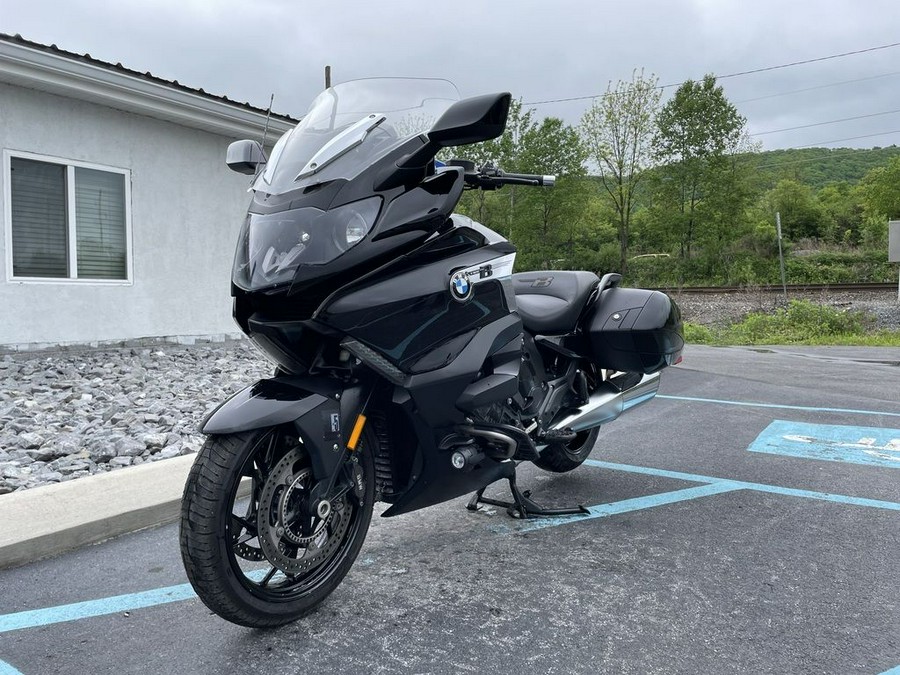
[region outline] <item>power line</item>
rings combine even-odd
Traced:
[[[747,135],[752,136],[758,136],[772,134],[782,132],[827,125],[843,122],[881,116],[891,114],[900,113],[900,109],[880,112],[820,122],[796,126],[753,133]]]
[[[892,76],[900,75],[900,71],[888,73],[868,77],[858,78],[839,82],[820,85],[767,95],[734,101],[735,104],[747,103],[799,93],[828,88],[854,83],[882,78]]]
[[[719,76],[716,79],[723,79],[764,72],[817,62],[881,50],[900,46],[900,42],[873,47],[821,57],[814,58],[785,64],[760,68]]]
[[[771,66],[754,69],[716,76],[717,80],[737,77],[752,74],[764,72],[834,59],[896,47],[900,46],[900,42],[889,44],[820,57]],[[567,102],[592,99],[606,96],[606,93],[527,102],[522,105],[540,105],[552,103]],[[661,85],[656,85],[656,89],[664,89],[683,85],[686,81]]]
[[[863,135],[826,141],[822,141],[817,143],[795,146],[791,149],[798,149],[821,146],[827,144],[848,141],[874,137],[875,137],[900,133],[900,129],[895,130]]]

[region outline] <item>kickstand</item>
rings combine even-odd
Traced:
[[[519,490],[516,481],[516,467],[514,462],[510,462],[505,475],[497,480],[508,479],[513,502],[502,501],[484,497],[483,494],[487,486],[477,491],[467,504],[466,508],[471,511],[477,511],[480,504],[487,504],[506,508],[507,514],[514,518],[525,519],[539,517],[581,514],[590,514],[589,510],[581,505],[575,507],[551,509],[545,508],[530,499],[531,492],[527,490],[523,492]]]

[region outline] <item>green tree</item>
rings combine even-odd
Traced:
[[[635,205],[635,196],[639,185],[652,161],[652,142],[661,95],[657,76],[644,77],[643,72],[633,71],[631,82],[619,81],[614,85],[610,82],[604,95],[596,99],[582,117],[580,131],[590,160],[596,165],[604,195],[614,209],[620,250],[619,269],[623,274],[627,267],[630,228]]]
[[[817,194],[817,199],[822,209],[824,216],[824,224],[821,230],[823,236],[828,242],[838,244],[850,244],[858,242],[862,215],[862,208],[859,191],[846,182],[837,182],[823,187]]]
[[[860,184],[864,217],[861,227],[862,243],[869,248],[884,248],[887,243],[887,220],[900,218],[900,157],[894,157],[885,166],[874,168],[867,173]]]
[[[518,248],[517,269],[546,268],[555,264],[564,267],[571,267],[578,261],[596,261],[596,256],[590,253],[588,227],[590,192],[584,169],[585,151],[576,130],[556,118],[535,119],[534,111],[523,109],[520,102],[514,101],[511,106],[504,135],[492,141],[454,149],[453,156],[472,161],[479,167],[489,162],[510,173],[553,174],[559,176],[554,188],[508,185],[497,191],[470,190],[465,193],[457,209],[509,238]]]
[[[715,223],[717,218],[737,234],[729,215],[720,212],[726,204],[731,217],[738,212],[734,198],[726,193],[740,187],[743,172],[740,164],[734,161],[734,155],[747,147],[747,138],[744,131],[746,120],[728,100],[721,86],[717,86],[714,75],[706,75],[701,82],[688,81],[679,87],[672,99],[665,104],[657,117],[657,128],[653,143],[657,160],[662,163],[658,173],[655,207],[662,210],[677,235],[679,255],[683,259],[689,257],[699,232]]]
[[[447,158],[452,157],[469,160],[475,163],[476,167],[481,167],[488,163],[498,166],[508,172],[526,172],[522,168],[523,138],[532,137],[538,126],[533,109],[524,109],[520,100],[512,100],[505,130],[501,137],[487,142],[454,148],[441,157]],[[513,227],[515,220],[517,189],[511,186],[503,191],[494,192],[479,190],[472,190],[465,193],[458,208],[460,212],[491,228],[508,236]]]
[[[526,130],[521,137],[517,168],[520,173],[551,174],[558,176],[554,188],[520,187],[517,191],[516,221],[510,228],[512,241],[520,247],[520,268],[573,267],[577,243],[581,241],[590,194],[584,164],[586,153],[576,130],[557,118],[550,117],[544,119],[539,126]]]
[[[823,233],[826,216],[813,191],[809,186],[790,179],[783,179],[766,195],[765,200],[768,208],[770,221],[775,222],[775,213],[780,213],[782,225],[783,236],[793,241],[805,238],[820,238]]]
[[[868,217],[880,217],[886,220],[900,218],[900,157],[894,157],[884,166],[874,168],[865,175],[861,182],[864,213]]]

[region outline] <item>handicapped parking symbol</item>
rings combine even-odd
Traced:
[[[748,449],[754,452],[786,455],[821,460],[875,465],[900,468],[900,430],[853,426],[812,424],[775,420],[758,436]]]

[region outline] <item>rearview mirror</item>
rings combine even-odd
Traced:
[[[258,171],[259,167],[266,164],[267,159],[260,143],[250,140],[242,140],[231,143],[228,147],[226,153],[226,163],[228,167],[234,171],[245,174],[252,175]]]
[[[448,108],[427,134],[430,142],[441,147],[457,146],[485,141],[499,137],[504,132],[511,99],[510,93],[503,93],[478,96],[458,101]]]

